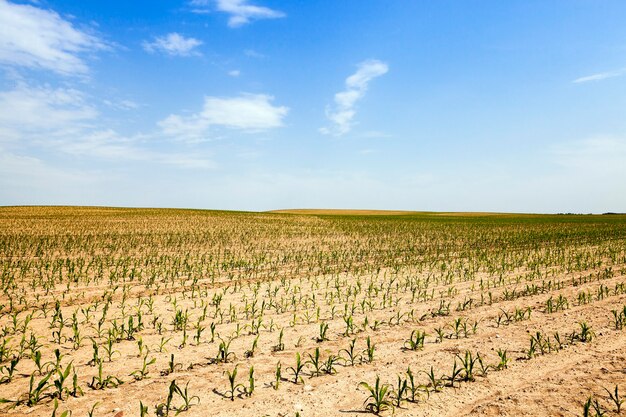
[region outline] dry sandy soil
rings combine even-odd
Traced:
[[[51,416],[57,391],[52,382],[59,379],[53,350],[61,352],[60,371],[72,365],[58,404],[57,416],[70,409],[73,416],[86,416],[95,404],[94,416],[140,416],[140,401],[148,408],[147,415],[157,415],[158,405],[166,403],[171,381],[188,390],[192,405],[181,416],[363,416],[368,392],[359,382],[390,384],[389,401],[396,403],[398,377],[406,380],[409,366],[418,385],[413,402],[405,398],[381,414],[404,416],[581,416],[586,399],[592,396],[608,415],[618,415],[606,391],[618,385],[626,393],[626,330],[617,329],[612,310],[623,311],[626,305],[624,238],[576,239],[555,254],[543,245],[527,250],[528,260],[503,266],[499,272],[460,252],[445,250],[431,262],[415,261],[377,268],[344,267],[330,272],[293,266],[305,262],[293,257],[276,268],[236,275],[224,265],[216,275],[179,273],[173,280],[163,268],[149,284],[150,267],[146,266],[131,281],[129,269],[111,279],[115,259],[156,259],[168,253],[183,264],[189,252],[178,243],[129,242],[134,251],[113,255],[105,249],[110,242],[72,246],[72,236],[92,236],[90,243],[128,221],[135,226],[124,239],[184,221],[196,212],[170,214],[158,221],[148,213],[113,213],[102,228],[94,225],[101,213],[29,212],[6,209],[1,219],[4,292],[0,299],[0,325],[11,351],[0,365],[6,377],[11,358],[21,355],[10,382],[0,383],[0,397],[22,404],[3,403],[0,415]],[[340,232],[322,236],[298,232],[299,228],[329,228],[325,220],[310,215],[298,220],[276,214],[214,214],[205,230],[215,230],[221,222],[232,222],[232,233],[257,236],[249,242],[222,241],[220,252],[234,244],[244,253],[261,246],[277,257],[258,261],[262,267],[284,253],[310,253],[286,250],[318,241],[326,254],[333,251],[322,242],[343,240]],[[108,260],[101,279],[81,278],[73,282],[67,266],[77,259],[92,260],[101,256]],[[280,219],[282,231],[297,221],[293,234],[279,236],[284,245],[272,247],[272,235],[265,241],[254,233],[256,221],[274,221],[272,215]],[[113,337],[111,361],[106,352],[108,330],[127,324],[130,316],[137,327],[140,312],[142,325],[129,337],[122,332]],[[25,405],[31,374],[36,385],[49,371],[52,375],[40,401]],[[458,380],[449,381],[454,365],[460,366],[467,352],[483,360],[484,373],[476,360],[472,376],[460,371]],[[124,384],[89,388],[99,370],[92,362],[96,343],[104,377],[113,376]],[[310,358],[318,347],[322,361],[332,356],[341,357],[329,371],[317,374]],[[32,348],[19,349],[21,337],[28,338],[35,336],[44,365],[38,371]],[[415,329],[426,332],[424,346],[411,351],[407,342]],[[57,277],[53,287],[46,290],[30,284],[36,275]],[[543,345],[529,356],[530,339],[539,332],[550,340],[550,347]],[[226,372],[237,368],[238,387],[231,402]],[[292,372],[298,352],[306,364],[296,384]],[[56,339],[55,301],[59,302],[63,323],[60,339]],[[60,260],[63,267],[38,270],[41,259]],[[142,368],[143,358],[154,359],[143,379],[130,374]],[[226,361],[217,360],[220,341],[230,344]],[[246,395],[250,367],[254,367],[255,388],[251,396]],[[175,393],[169,415],[176,414],[185,401]],[[588,324],[596,336],[584,341],[580,323]],[[345,361],[352,340],[357,354],[353,365]],[[175,329],[176,313],[188,315],[187,324]],[[372,362],[366,357],[367,338],[375,345]],[[432,370],[442,387],[434,387],[425,372]],[[571,268],[576,257],[589,260],[588,265]],[[362,256],[372,256],[388,246],[382,243]],[[58,239],[37,251],[37,244],[53,236]],[[71,393],[74,372],[82,393]],[[499,256],[508,249],[506,241],[492,251]],[[354,239],[345,237],[349,250],[359,251]],[[276,388],[275,372],[280,362],[282,378]],[[319,340],[321,324],[328,325],[325,340]],[[497,351],[507,352],[508,363],[502,363]],[[77,343],[72,326],[74,322],[81,334]],[[174,358],[174,372],[167,371],[172,354]],[[257,345],[252,356],[246,354],[256,339]],[[198,258],[187,257],[191,270]],[[278,348],[282,328],[284,349]],[[607,228],[623,229],[623,222]],[[250,227],[240,232],[241,221]],[[30,313],[33,318],[20,329]],[[103,316],[107,296],[111,300]],[[197,327],[205,328],[197,339]],[[345,322],[352,316],[352,328]],[[607,256],[609,246],[615,255]]]

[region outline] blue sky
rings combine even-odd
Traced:
[[[626,211],[626,24],[625,1],[379,1],[369,0],[317,1],[238,0],[122,1],[0,1],[0,205],[47,204],[178,207],[253,210],[324,207],[453,211],[581,212]]]

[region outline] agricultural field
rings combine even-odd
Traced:
[[[573,416],[626,415],[626,282],[626,215],[533,215],[317,211],[257,213],[190,210],[59,207],[0,207],[0,414],[11,416],[298,416],[342,416],[375,414],[403,416]]]

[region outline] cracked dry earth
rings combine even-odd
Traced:
[[[3,289],[0,299],[1,356],[0,415],[48,416],[70,410],[73,416],[140,416],[143,403],[145,415],[218,416],[346,416],[367,414],[367,390],[359,382],[389,384],[389,407],[380,414],[403,416],[581,416],[589,396],[607,416],[619,415],[605,388],[612,391],[617,384],[626,394],[626,218],[619,216],[437,216],[421,215],[369,216],[219,212],[171,210],[70,208],[0,208],[0,265]],[[398,404],[398,380],[406,380],[409,367],[414,376],[415,392],[403,392]],[[413,350],[408,342],[416,330],[426,333],[423,344]],[[31,377],[35,387],[48,376],[38,399],[28,394]],[[232,402],[227,372],[238,370]],[[293,375],[298,353],[304,364],[299,379]],[[471,374],[462,365],[468,354],[475,364]],[[249,372],[254,367],[254,390],[250,395]],[[167,403],[173,380],[179,388]],[[455,365],[462,370],[452,379]],[[374,351],[367,352],[367,338]],[[432,369],[435,382],[426,375]],[[316,367],[316,348],[321,358]],[[281,379],[275,376],[280,363]]]

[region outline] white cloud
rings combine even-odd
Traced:
[[[68,140],[57,141],[54,145],[56,149],[70,155],[93,157],[115,161],[139,161],[152,162],[175,166],[188,169],[208,169],[214,167],[214,163],[206,157],[200,157],[196,154],[192,155],[178,152],[167,152],[151,150],[141,146],[144,139],[141,135],[133,137],[125,137],[110,129],[87,132],[79,138]]]
[[[572,81],[575,83],[584,83],[594,81],[600,81],[606,79],[620,76],[626,74],[626,67],[618,70],[599,73],[591,75],[578,78]]]
[[[108,106],[115,109],[122,110],[135,110],[139,108],[140,106],[139,104],[131,100],[124,99],[122,100],[118,100],[114,101],[108,100],[103,100],[103,103]]]
[[[184,56],[199,55],[199,53],[194,49],[203,43],[199,40],[191,37],[187,38],[177,33],[170,33],[161,37],[156,37],[153,42],[144,42],[142,45],[145,50],[150,53],[161,52],[173,56]]]
[[[45,135],[58,135],[68,131],[82,128],[86,126],[98,116],[97,110],[85,102],[84,94],[74,89],[43,87],[32,87],[20,82],[14,89],[0,92],[0,129],[16,132],[11,136],[20,137],[41,133]]]
[[[5,0],[0,0],[0,63],[23,67],[44,69],[65,75],[85,75],[88,71],[88,67],[79,54],[108,48],[106,44],[95,36],[80,30],[51,10],[46,10],[28,5],[10,3]]]
[[[158,123],[166,135],[189,141],[198,141],[205,140],[213,128],[226,128],[247,131],[256,131],[265,130],[282,126],[284,118],[287,114],[289,109],[283,106],[272,106],[273,97],[261,94],[245,94],[238,97],[223,98],[219,97],[205,97],[204,105],[202,111],[191,116],[171,115]]]
[[[0,92],[0,143],[19,150],[27,155],[35,149],[39,153],[61,154],[102,160],[119,161],[139,161],[170,165],[182,168],[212,168],[215,164],[207,157],[196,153],[190,154],[178,151],[170,152],[163,149],[157,149],[147,139],[161,139],[156,136],[135,135],[130,137],[123,136],[111,129],[103,128],[98,120],[99,113],[95,107],[90,105],[84,94],[78,90],[45,86],[35,87],[20,82],[14,89]],[[42,166],[37,160],[26,156],[14,158],[14,162],[24,161],[38,167]],[[129,107],[132,102],[126,103]]]
[[[353,120],[356,114],[355,106],[358,101],[362,99],[367,91],[369,83],[374,79],[388,72],[388,65],[378,60],[368,60],[359,64],[357,72],[348,77],[345,82],[346,89],[336,94],[334,98],[335,104],[334,108],[327,107],[326,111],[326,115],[333,125],[329,128],[321,128],[320,132],[324,134],[331,134],[336,136],[340,136],[349,132],[353,125]]]
[[[228,72],[228,75],[232,77],[239,77],[241,75],[241,71],[239,70],[232,70]]]
[[[261,59],[266,58],[266,55],[259,52],[255,50],[251,49],[245,49],[244,51],[244,55],[250,58]]]
[[[253,20],[281,18],[287,16],[283,12],[266,7],[249,4],[249,0],[215,0],[217,11],[225,12],[230,15],[228,22],[229,27],[239,27],[249,23]],[[192,0],[190,5],[200,7],[193,11],[197,13],[206,13],[206,8],[212,1],[210,0]]]

